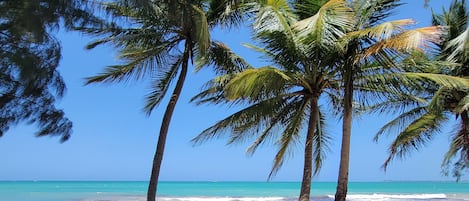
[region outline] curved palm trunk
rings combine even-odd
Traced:
[[[304,162],[304,166],[303,175],[300,194],[299,201],[310,201],[310,195],[312,176],[312,159],[313,143],[313,139],[316,126],[318,119],[318,115],[319,111],[318,106],[318,97],[312,97],[310,105],[310,116],[308,124],[308,128],[305,145]]]
[[[148,188],[147,195],[147,201],[155,201],[156,197],[157,187],[160,170],[161,165],[163,157],[165,144],[168,131],[170,123],[176,104],[181,93],[184,82],[187,74],[190,51],[190,43],[186,41],[185,47],[181,69],[181,72],[177,81],[176,85],[166,109],[161,126],[158,140],[156,150],[153,161],[152,170]]]
[[[345,73],[344,103],[343,126],[342,136],[341,153],[338,181],[335,197],[335,201],[345,201],[347,193],[348,187],[349,164],[350,154],[350,141],[351,137],[352,115],[353,88],[353,79],[352,70],[348,69]]]

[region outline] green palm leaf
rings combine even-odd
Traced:
[[[300,31],[300,36],[306,37],[308,42],[315,43],[318,47],[329,48],[334,47],[338,44],[334,43],[339,39],[345,35],[346,31],[351,29],[354,25],[354,18],[352,10],[347,6],[347,2],[344,0],[330,0],[320,8],[317,14],[311,17],[299,21],[293,25],[294,29]]]
[[[386,169],[390,162],[394,157],[403,158],[409,153],[410,149],[418,149],[426,144],[433,137],[432,133],[438,132],[441,124],[442,123],[447,120],[446,116],[442,113],[435,114],[428,112],[418,118],[409,125],[405,130],[400,133],[392,143],[389,149],[390,154],[383,164],[383,168]]]
[[[161,75],[156,78],[152,83],[151,88],[150,87],[151,92],[145,97],[146,103],[144,107],[144,112],[148,115],[150,115],[154,108],[157,107],[166,94],[172,82],[176,76],[180,66],[182,63],[182,57],[179,57],[171,66],[166,70],[160,72]]]
[[[227,98],[232,100],[240,98],[243,99],[247,99],[248,101],[252,101],[261,100],[267,97],[271,97],[282,93],[292,80],[288,75],[281,71],[275,68],[269,67],[262,67],[264,68],[252,69],[247,69],[239,74],[235,77],[226,85],[225,90],[225,94]]]

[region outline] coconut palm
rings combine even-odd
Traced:
[[[236,1],[214,1],[203,0],[193,1],[185,0],[173,1],[137,0],[127,1],[122,0],[112,3],[103,3],[104,9],[110,13],[114,22],[105,27],[80,28],[84,32],[101,37],[87,46],[87,48],[93,48],[99,45],[109,43],[119,50],[119,57],[124,64],[109,66],[100,74],[87,79],[87,83],[103,82],[107,83],[134,80],[151,79],[151,90],[146,97],[145,111],[149,116],[154,108],[158,106],[170,89],[172,82],[176,81],[164,114],[160,129],[147,195],[147,201],[155,201],[160,168],[162,162],[165,144],[172,115],[182,90],[187,73],[190,61],[198,59],[203,60],[207,58],[210,51],[218,51],[218,54],[229,53],[227,47],[218,42],[211,41],[209,32],[211,28],[218,24],[229,25],[235,25],[243,19],[236,11],[227,13],[223,11],[236,5]],[[218,72],[226,69],[219,68]],[[230,67],[226,65],[217,67]]]
[[[345,200],[347,191],[350,145],[351,129],[353,109],[352,105],[354,100],[353,95],[364,93],[365,97],[369,94],[377,95],[385,91],[383,87],[375,84],[382,81],[393,83],[398,83],[395,79],[410,79],[410,75],[402,76],[396,76],[403,71],[398,68],[393,68],[400,59],[404,55],[412,50],[420,50],[428,42],[436,42],[441,30],[437,27],[420,28],[415,30],[405,31],[406,26],[414,23],[411,19],[399,20],[382,23],[388,15],[389,16],[391,10],[399,5],[399,1],[395,0],[383,0],[361,1],[359,0],[350,2],[350,6],[354,12],[355,16],[355,20],[354,31],[347,33],[343,39],[345,51],[341,55],[337,55],[336,60],[339,65],[341,74],[343,91],[343,98],[341,106],[343,109],[343,122],[341,154],[337,189],[335,199],[338,200]],[[382,78],[384,71],[393,76],[387,76],[386,79],[376,79],[378,75]],[[413,75],[415,78],[423,79],[430,76],[428,75]],[[387,90],[401,91],[400,87],[389,88],[388,86]],[[444,78],[434,75],[439,78],[431,78],[442,82]],[[302,32],[315,32],[306,28]],[[310,43],[315,43],[313,39]],[[370,83],[375,83],[372,87]],[[366,79],[375,79],[374,81]],[[363,102],[367,99],[361,99]],[[376,91],[369,91],[372,89]]]
[[[284,163],[287,156],[292,153],[294,145],[300,141],[304,131],[306,135],[304,141],[304,163],[303,176],[299,200],[305,201],[310,199],[311,180],[313,175],[319,172],[326,153],[328,142],[330,138],[324,131],[323,115],[320,111],[319,102],[320,98],[332,97],[335,101],[340,80],[338,76],[335,60],[335,55],[340,54],[337,47],[339,38],[344,35],[347,26],[352,25],[352,13],[344,0],[331,0],[316,9],[313,16],[300,22],[287,1],[279,0],[253,3],[246,5],[253,9],[257,9],[253,29],[256,33],[255,38],[263,47],[247,46],[261,53],[270,61],[271,65],[255,68],[249,68],[241,72],[221,76],[215,79],[207,90],[198,95],[195,99],[200,103],[210,102],[221,103],[227,102],[243,104],[248,104],[248,106],[220,121],[202,132],[193,140],[196,144],[210,139],[224,136],[228,137],[228,144],[242,142],[250,138],[255,139],[252,145],[248,147],[247,153],[254,153],[259,146],[267,141],[273,140],[278,148],[269,177],[273,177]],[[306,27],[316,31],[311,33],[296,31]],[[304,37],[315,38],[314,43],[305,43]]]
[[[449,170],[452,166],[453,177],[459,178],[464,170],[469,166],[469,119],[467,109],[469,102],[469,87],[462,87],[442,86],[427,84],[422,93],[411,101],[401,98],[397,98],[392,101],[394,103],[401,101],[408,101],[412,107],[407,107],[405,111],[393,120],[386,124],[383,128],[379,130],[375,138],[377,140],[383,134],[397,128],[400,132],[396,135],[396,139],[391,143],[389,150],[390,154],[383,166],[385,169],[394,158],[402,158],[408,154],[411,150],[417,150],[422,147],[436,135],[440,133],[440,128],[445,124],[449,122],[451,116],[455,116],[459,124],[459,128],[455,129],[453,135],[450,147],[443,160],[442,167],[445,174],[449,174]],[[449,32],[442,38],[443,42],[440,45],[440,53],[435,58],[436,60],[456,62],[456,65],[439,66],[439,68],[427,69],[417,69],[420,71],[427,72],[431,71],[463,78],[469,76],[468,65],[469,40],[468,27],[469,14],[464,0],[454,0],[451,4],[448,11],[444,10],[442,14],[433,14],[433,24],[447,26]]]

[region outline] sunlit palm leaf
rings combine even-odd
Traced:
[[[290,30],[290,25],[296,21],[296,17],[291,9],[287,0],[266,0],[264,1],[259,1],[255,3],[248,3],[248,7],[252,8],[248,12],[256,14],[255,20],[253,24],[253,28],[256,32],[260,33],[264,32],[281,31]]]
[[[469,94],[466,94],[458,103],[456,107],[453,110],[454,113],[459,114],[463,113],[465,111],[469,110]]]
[[[451,40],[448,44],[446,48],[449,49],[453,50],[447,59],[450,61],[456,61],[458,57],[459,58],[464,58],[469,61],[469,28],[466,29],[466,30],[457,37]]]
[[[209,66],[214,68],[216,74],[221,74],[219,75],[227,74],[236,73],[248,68],[253,68],[250,64],[241,57],[235,53],[224,44],[219,42],[212,42],[210,49],[206,58],[199,58],[196,63],[196,71],[200,70],[202,67]]]
[[[192,16],[194,22],[195,20],[194,25],[196,32],[195,36],[197,37],[197,48],[199,55],[197,56],[202,57],[203,57],[207,56],[210,46],[210,37],[208,21],[204,11],[194,5],[192,5],[193,13],[196,15]]]
[[[415,21],[410,19],[404,19],[402,20],[388,21],[375,26],[360,30],[347,33],[346,37],[342,39],[347,41],[353,38],[363,38],[367,37],[372,38],[378,41],[389,39],[397,33],[400,33],[404,31],[406,26],[410,25],[415,24]]]
[[[300,36],[306,37],[309,42],[317,44],[320,47],[331,48],[336,46],[336,41],[345,35],[346,31],[351,29],[354,24],[354,16],[352,10],[347,6],[347,2],[344,0],[330,0],[320,8],[317,14],[313,16],[303,20],[299,21],[293,25],[294,29],[300,31]]]
[[[441,42],[440,37],[442,34],[442,27],[434,26],[430,27],[419,28],[403,32],[396,35],[388,39],[380,41],[371,46],[367,50],[364,54],[365,57],[387,50],[395,50],[407,52],[411,52],[417,50],[419,50],[423,52],[423,48],[430,48],[432,43],[437,43]]]
[[[228,99],[236,99],[240,98],[245,99],[252,101],[261,100],[267,97],[278,95],[285,91],[285,87],[288,87],[288,82],[292,81],[290,77],[283,72],[277,69],[270,67],[262,67],[264,68],[252,69],[248,69],[244,71],[231,80],[227,85],[225,89],[225,93]]]
[[[447,87],[455,89],[466,90],[469,86],[469,80],[465,78],[458,77],[441,74],[425,73],[412,73],[408,72],[410,73],[404,73],[407,78],[414,79],[418,79],[416,80],[423,79],[430,80],[441,86]]]

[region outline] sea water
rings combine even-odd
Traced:
[[[0,181],[0,201],[144,201],[148,182],[112,181]],[[300,182],[160,182],[158,188],[158,200],[163,201],[292,201],[298,198]],[[346,200],[355,201],[469,201],[469,182],[350,182],[349,187],[349,193]],[[336,184],[332,182],[312,182],[311,200],[326,201],[333,200]]]

